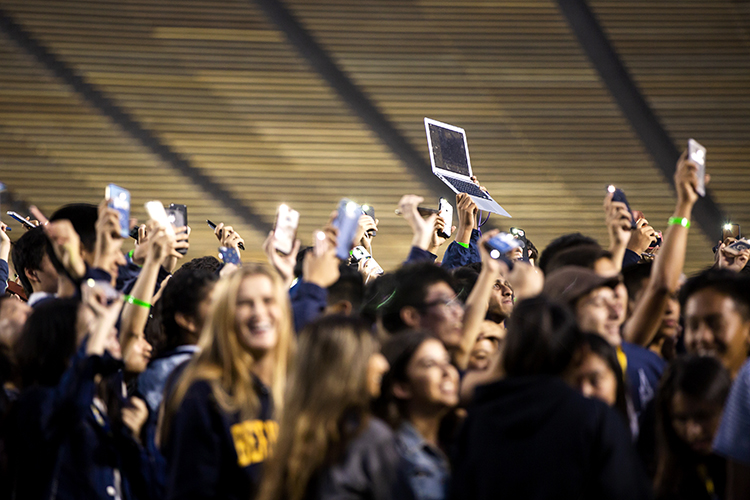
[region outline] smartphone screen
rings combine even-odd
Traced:
[[[688,158],[698,165],[698,170],[697,174],[698,180],[698,184],[696,188],[696,192],[703,197],[706,195],[705,186],[706,149],[706,148],[693,139],[688,139]]]
[[[128,190],[113,184],[111,184],[106,187],[105,196],[108,200],[108,206],[116,210],[119,216],[120,230],[121,237],[125,238],[129,238],[130,208],[130,194]]]
[[[277,215],[274,230],[274,246],[276,250],[285,255],[291,254],[293,248],[299,221],[299,212],[292,209],[285,204],[281,204],[277,210]]]
[[[729,237],[736,239],[740,239],[741,235],[740,230],[740,224],[725,224],[722,228],[722,241],[726,240]]]
[[[357,230],[359,218],[362,212],[361,206],[351,200],[343,199],[339,202],[338,214],[333,224],[338,230],[338,235],[336,253],[337,257],[342,260],[348,259],[350,249],[352,248],[354,236]]]
[[[452,226],[453,220],[453,208],[451,204],[444,198],[439,198],[439,215],[443,220],[445,225],[443,230],[440,236],[446,238],[450,237],[451,233]]]
[[[21,216],[21,215],[16,212],[12,211],[7,211],[7,215],[23,225],[26,229],[32,229],[36,227],[36,225],[35,225]]]

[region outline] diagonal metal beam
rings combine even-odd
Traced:
[[[267,16],[286,36],[288,40],[351,109],[383,142],[402,162],[413,173],[416,178],[436,196],[445,196],[450,199],[455,196],[438,178],[431,174],[431,167],[424,158],[354,82],[338,66],[330,56],[315,39],[283,4],[281,0],[253,0]]]
[[[0,30],[56,76],[72,88],[87,102],[104,115],[109,117],[120,128],[152,153],[189,179],[197,186],[230,209],[246,223],[264,234],[272,229],[271,224],[266,222],[256,213],[239,199],[159,139],[157,135],[145,127],[103,92],[87,81],[56,55],[39,42],[4,10],[0,8]]]
[[[576,36],[582,48],[597,71],[626,118],[656,165],[673,188],[675,187],[673,179],[676,163],[681,153],[675,146],[674,142],[646,100],[585,0],[558,0],[558,5]],[[719,205],[707,190],[706,196],[700,199],[695,205],[692,216],[712,243],[721,239],[721,226],[727,219]]]

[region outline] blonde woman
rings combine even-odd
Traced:
[[[379,353],[379,344],[369,329],[357,319],[340,316],[329,316],[309,324],[301,334],[298,358],[287,397],[280,432],[280,439],[265,475],[260,496],[261,500],[299,500],[356,499],[387,500],[411,497],[408,485],[400,480],[398,472],[399,458],[393,433],[385,423],[370,414],[371,400],[379,395],[382,376],[388,368],[387,360]]]
[[[161,439],[167,463],[167,498],[192,499],[204,498],[241,499],[246,500],[255,496],[263,464],[270,455],[278,433],[278,425],[274,419],[281,403],[293,340],[288,295],[279,276],[267,266],[250,264],[217,282],[212,308],[198,344],[200,350],[184,369],[166,402]]]

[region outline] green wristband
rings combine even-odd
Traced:
[[[127,303],[132,304],[143,307],[149,309],[151,308],[151,304],[136,298],[131,295],[125,295],[124,298]]]
[[[671,217],[668,220],[668,225],[679,225],[685,227],[685,228],[689,228],[691,224],[689,218]]]
[[[132,250],[130,250],[127,255],[130,261],[135,265],[139,267],[143,267],[134,262],[133,257],[134,253],[134,249]]]
[[[462,242],[458,241],[456,241],[456,243],[463,247],[468,249],[470,245],[467,243]]]

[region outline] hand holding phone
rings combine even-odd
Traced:
[[[697,175],[698,183],[696,187],[696,192],[702,197],[706,196],[705,184],[706,162],[706,148],[692,138],[688,140],[688,159],[694,162],[698,167]]]
[[[630,215],[631,219],[631,229],[635,229],[637,221],[629,204],[623,190],[615,187],[614,185],[608,185],[607,190],[611,193],[613,193],[612,200],[614,202],[619,202],[625,204]]]
[[[517,248],[521,247],[524,244],[513,235],[508,233],[501,232],[486,241],[485,247],[489,251],[490,257],[496,260],[501,260],[506,263],[511,271],[513,268],[513,261],[506,256],[507,253]]]
[[[14,211],[7,211],[7,215],[23,225],[26,230],[35,228],[39,224],[34,224],[28,220],[22,217],[21,215]]]
[[[215,230],[217,226],[216,224],[209,220],[206,220],[208,226],[213,230]],[[239,249],[244,251],[245,249],[243,242],[240,241],[238,244]],[[221,239],[221,236],[217,235],[218,238]]]
[[[128,190],[113,184],[109,184],[105,191],[105,197],[108,201],[108,207],[114,209],[118,212],[118,217],[120,225],[120,236],[123,238],[129,238],[130,208],[131,195]]]
[[[171,224],[174,230],[183,227],[187,227],[188,224],[187,219],[187,206],[183,204],[170,204],[165,210],[169,221]],[[177,250],[181,255],[185,255],[189,249],[185,248],[178,248]]]
[[[338,229],[338,234],[336,252],[336,256],[343,261],[349,259],[349,252],[353,244],[353,239],[357,232],[359,217],[362,212],[360,205],[348,199],[342,199],[339,204],[337,215],[332,225]]]
[[[285,204],[281,204],[277,210],[277,215],[274,230],[274,249],[285,255],[289,255],[293,251],[299,220],[299,212],[292,209]]]
[[[453,207],[446,199],[441,197],[439,200],[439,207],[438,216],[443,219],[444,223],[444,228],[439,234],[439,236],[446,239],[451,236],[453,221]]]

